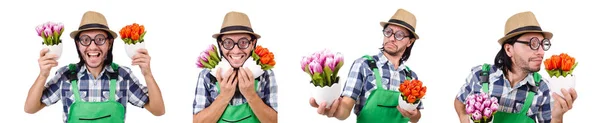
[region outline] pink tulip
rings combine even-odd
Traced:
[[[333,59],[334,58],[326,58],[325,62],[325,66],[328,67],[329,67],[329,69],[333,71],[334,69],[335,71],[335,63]]]
[[[472,116],[473,120],[480,120],[482,117],[482,115],[480,111],[475,111]]]
[[[202,52],[204,53],[201,53],[200,57],[202,61],[206,61],[204,62],[208,61],[208,57],[210,57],[205,53],[207,52]]]
[[[497,102],[493,102],[490,106],[490,110],[493,112],[497,111],[499,107],[499,104]]]
[[[489,108],[485,108],[483,111],[483,116],[485,116],[489,118],[490,116],[491,118],[492,112]]]
[[[498,102],[498,99],[497,98],[492,96],[490,99],[490,100],[493,104],[493,102]]]
[[[469,104],[466,108],[466,112],[467,114],[471,114],[475,112],[475,110],[474,106],[470,105]]]
[[[310,64],[308,63],[312,62],[308,59],[311,57],[304,56],[301,61],[301,66],[303,71],[306,71],[306,66]]]
[[[476,94],[476,98],[475,96],[477,102],[483,102],[483,96],[477,95]]]
[[[45,28],[44,29],[44,25],[38,25],[36,28],[36,33],[37,31],[38,36],[42,36],[41,35]]]
[[[474,106],[476,110],[481,111],[482,111],[484,107],[483,106],[481,103],[482,102],[475,102]]]
[[[64,26],[63,24],[59,23],[57,23],[57,24],[52,27],[54,28],[52,28],[54,32],[59,33],[60,33]]]
[[[471,95],[467,96],[466,100],[472,100],[470,99],[474,100],[475,99],[475,95]]]
[[[52,36],[52,29],[50,28],[45,28],[44,33],[46,37],[48,37]]]
[[[198,57],[198,60],[196,64],[199,68],[203,68],[204,66],[201,62],[201,57]]]
[[[467,105],[471,105],[474,106],[476,101],[475,99],[469,99],[471,100],[467,100]]]
[[[488,95],[484,93],[480,93],[480,97],[481,96],[483,100],[487,100],[488,99]]]
[[[215,50],[215,46],[213,45],[209,45],[205,52],[211,52]]]
[[[491,101],[489,100],[485,100],[485,102],[484,100],[482,104],[484,105],[484,107],[488,108],[486,107],[490,107],[491,103]]]
[[[312,74],[318,73],[322,73],[323,71],[322,66],[316,61],[312,61],[309,65],[310,70]]]
[[[45,24],[45,28],[49,28],[52,29],[55,25],[56,24],[52,22],[48,22]]]
[[[333,59],[335,64],[334,66],[337,66],[338,63],[339,65],[339,63],[344,61],[344,58],[342,54],[338,52],[338,53],[335,54]]]

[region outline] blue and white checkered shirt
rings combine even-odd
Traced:
[[[209,69],[203,69],[200,73],[198,77],[194,100],[193,105],[193,114],[197,114],[204,109],[210,106],[215,100],[218,95],[217,90],[216,83],[211,82],[210,77],[212,76]],[[266,70],[259,78],[257,93],[264,103],[266,104],[277,112],[278,103],[277,99],[278,87],[275,78],[275,76],[272,70]],[[229,104],[234,106],[243,104],[248,101],[241,95],[235,95],[232,99]]]
[[[498,112],[519,113],[524,105],[527,93],[535,84],[532,72],[525,79],[521,81],[513,87],[504,75],[503,71],[493,66],[490,68],[489,81],[489,92],[491,92],[491,96],[498,98],[499,107]],[[528,110],[527,115],[539,123],[550,123],[551,119],[550,91],[547,84],[547,80],[542,79],[537,90],[532,103]],[[476,93],[483,93],[482,86],[480,82],[480,74],[482,71],[482,65],[479,65],[471,69],[471,72],[466,79],[466,83],[462,87],[456,98],[464,104],[468,95]]]
[[[103,71],[100,73],[98,78],[94,78],[92,74],[87,71],[85,65],[83,65],[77,74],[79,88],[80,98],[86,102],[103,102],[109,100],[110,86],[109,87],[110,80],[106,71],[112,72],[114,71],[109,65],[105,66]],[[68,66],[64,66],[58,69],[54,77],[46,83],[41,100],[45,105],[49,106],[61,100],[63,104],[63,122],[66,122],[68,118],[68,114],[71,105],[74,101],[74,96],[71,90],[71,83],[68,79],[68,74],[63,74],[69,70]],[[142,108],[149,100],[147,95],[148,91],[146,87],[139,83],[138,79],[134,76],[129,67],[120,66],[118,72],[119,72],[115,95],[116,101],[121,103],[125,108],[127,102],[128,102],[135,106]]]
[[[354,113],[358,116],[360,112],[365,104],[371,92],[377,88],[374,74],[370,67],[369,67],[367,59],[361,57],[354,61],[353,65],[351,66],[349,74],[341,96],[350,97],[356,101],[354,108]],[[399,85],[405,81],[406,75],[404,72],[405,66],[403,61],[397,69],[392,68],[394,66],[381,52],[377,55],[372,58],[376,61],[376,65],[379,69],[381,76],[382,85],[386,90],[390,90],[394,91],[399,92]],[[411,70],[411,75],[414,79],[418,79],[418,78],[415,72]],[[423,109],[423,103],[420,103],[417,108],[419,109]]]

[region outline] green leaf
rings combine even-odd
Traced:
[[[211,69],[213,68],[207,64],[209,63],[204,62],[206,61],[201,60],[200,61],[203,66],[203,67]]]
[[[341,61],[335,66],[335,70],[333,72],[333,76],[337,76],[339,71],[343,65],[344,63],[345,62]]]
[[[216,52],[209,52],[209,59],[212,59],[220,61],[220,60]]]
[[[326,83],[327,86],[331,86],[333,82],[332,77],[331,75],[333,74],[332,70],[328,67],[327,66],[326,64],[323,70],[324,70],[324,76]]]
[[[309,65],[306,65],[304,71],[305,72],[310,75],[311,75],[309,67]]]

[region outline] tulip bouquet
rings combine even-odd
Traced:
[[[333,53],[328,50],[322,50],[314,53],[310,56],[304,56],[301,61],[301,69],[311,77],[311,86],[314,86],[313,96],[317,103],[326,102],[326,107],[330,107],[335,99],[339,98],[341,91],[341,87],[339,83],[340,79],[339,78],[338,73],[344,62],[343,59],[343,55],[340,53]]]
[[[427,90],[427,87],[422,85],[424,84],[419,80],[414,79],[412,80],[406,80],[401,84],[400,85],[399,90],[401,94],[399,98],[399,106],[404,109],[407,110],[415,110],[419,104],[421,100],[425,94]]]
[[[551,92],[556,92],[561,96],[563,96],[561,90],[562,88],[566,88],[566,89],[575,87],[575,76],[572,74],[574,69],[577,65],[578,63],[574,60],[576,59],[572,57],[565,53],[561,53],[560,55],[552,55],[551,58],[545,60],[544,62],[545,68],[549,75],[550,76],[549,81],[550,88]]]
[[[480,94],[469,95],[466,100],[466,112],[474,123],[488,123],[492,121],[493,117],[493,116],[497,111],[499,107],[498,100],[496,97],[488,97],[488,95],[484,93],[478,93]]]
[[[266,70],[273,68],[276,63],[274,59],[274,54],[267,49],[259,45],[260,46],[257,46],[252,54],[252,58],[257,62],[257,64],[261,66],[261,69]]]
[[[205,68],[212,69],[216,67],[217,65],[221,60],[218,55],[217,51],[216,46],[211,44],[207,49],[202,52],[198,58],[196,65],[200,68]]]
[[[119,32],[121,36],[121,38],[124,42],[126,44],[125,47],[127,53],[130,58],[132,58],[136,54],[138,49],[146,47],[145,46],[144,41],[144,37],[146,33],[144,25],[140,25],[136,23],[131,24],[133,25],[128,25],[122,28]]]
[[[43,41],[42,43],[45,47],[49,49],[48,53],[57,55],[57,59],[61,57],[62,51],[62,41],[60,37],[64,31],[64,26],[62,23],[46,22],[36,27],[36,31],[38,35],[38,36],[42,37]]]

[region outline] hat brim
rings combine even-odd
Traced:
[[[96,30],[103,30],[108,32],[113,36],[111,37],[116,38],[118,37],[117,33],[114,32],[114,31],[104,28],[86,28],[88,29],[83,29],[74,31],[70,33],[71,38],[75,39],[75,38],[77,35],[78,34],[83,31]]]
[[[221,33],[213,34],[212,36],[213,38],[217,38],[221,35],[230,34],[235,34],[244,33],[253,35],[258,39],[262,37],[260,35],[249,31],[237,30],[235,31],[230,31]]]
[[[404,28],[409,31],[414,35],[415,39],[419,39],[419,36],[412,30],[411,30],[407,27],[403,25],[395,23],[384,22],[380,22],[380,24],[382,27],[386,27],[384,26],[389,24],[399,26]]]
[[[533,30],[525,30],[527,31],[523,31],[512,33],[503,37],[498,40],[498,43],[501,45],[508,39],[521,34],[528,33],[542,33],[544,37],[544,38],[549,39],[551,39],[553,37],[553,33],[545,31]]]

